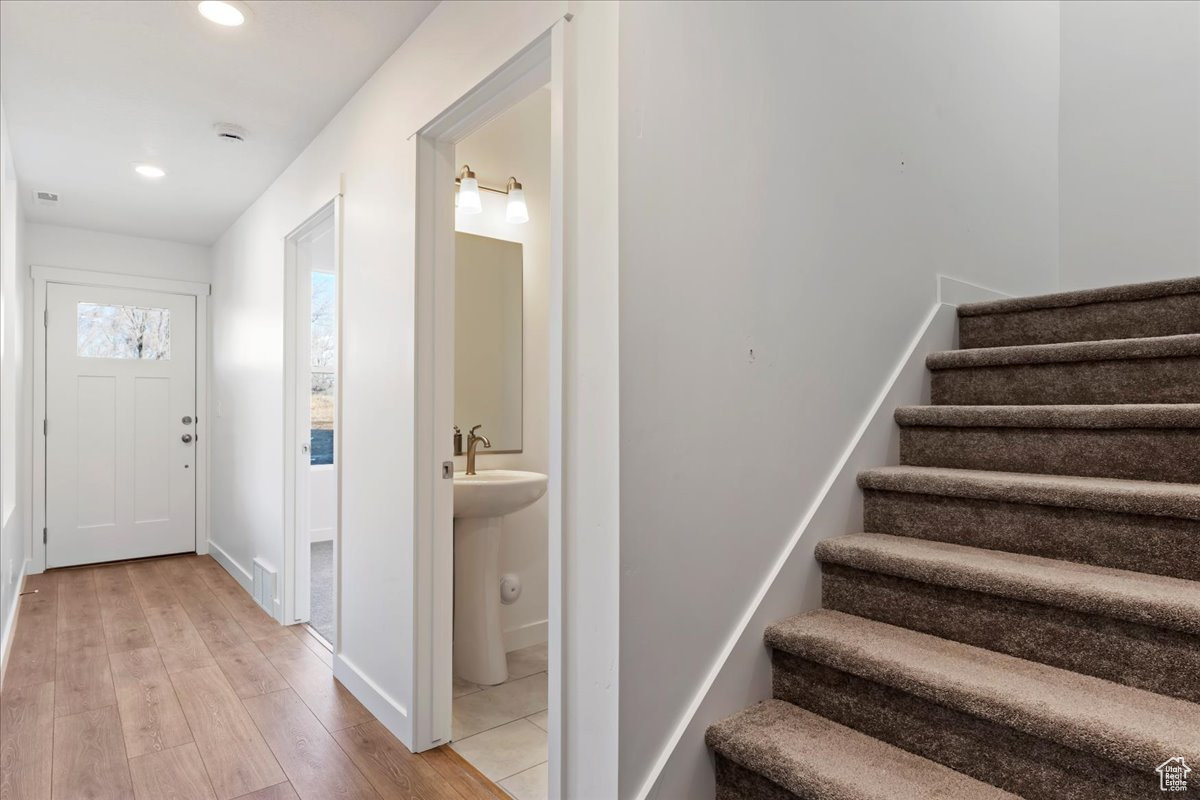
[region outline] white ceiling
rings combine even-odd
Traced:
[[[252,17],[240,28],[223,28],[205,20],[195,10],[196,3],[184,0],[110,0],[103,2],[4,0],[0,5],[0,90],[11,135],[14,160],[30,221],[202,244],[211,243],[257,198],[436,5],[436,0],[249,0]],[[239,124],[249,132],[245,144],[218,140],[212,125],[224,122]],[[167,177],[153,182],[133,173],[134,162],[152,162],[168,171]],[[61,194],[57,208],[32,203],[31,194],[38,189]]]

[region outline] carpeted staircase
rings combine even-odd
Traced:
[[[932,406],[897,409],[902,465],[862,472],[865,531],[819,543],[823,608],[770,625],[764,638],[773,651],[774,697],[710,727],[706,738],[715,755],[718,800],[803,798],[807,800],[1123,800],[1200,795],[1200,277],[962,306],[958,311],[960,350],[930,355]],[[1186,780],[1186,789],[1163,792],[1158,766]]]

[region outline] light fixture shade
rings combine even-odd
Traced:
[[[482,212],[482,206],[477,179],[473,177],[465,177],[461,179],[458,193],[457,206],[459,211],[469,214],[477,214]]]
[[[511,224],[523,224],[529,221],[528,211],[522,188],[513,188],[508,191],[506,211],[506,221]]]

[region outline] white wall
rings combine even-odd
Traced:
[[[482,184],[502,188],[511,174],[523,184],[530,218],[526,224],[510,224],[505,221],[506,197],[482,191],[483,214],[456,214],[457,231],[523,243],[523,453],[491,455],[483,448],[478,449],[477,469],[514,469],[548,473],[548,369],[549,365],[548,318],[550,235],[549,161],[550,153],[550,92],[543,88],[455,146],[457,165],[470,164]],[[516,603],[500,607],[506,646],[510,650],[546,641],[548,612],[547,497],[534,504],[504,518],[500,558],[500,574],[515,573],[522,581],[523,593]],[[456,469],[465,469],[465,457],[456,458]],[[465,434],[471,420],[458,420]]]
[[[12,159],[7,121],[0,103],[0,665],[4,662],[15,616],[17,597],[31,547],[31,471],[32,437],[29,422],[29,410],[32,404],[32,341],[28,307],[32,287],[25,258],[26,228],[20,202],[20,187]]]
[[[210,278],[210,247],[172,241],[128,236],[69,227],[29,223],[27,227],[27,255],[29,263],[39,266],[58,267],[197,282],[208,282]]]
[[[1087,0],[1062,3],[1061,54],[1061,286],[1066,290],[1200,274],[1200,4],[1194,0]]]
[[[282,417],[284,236],[339,192],[344,191],[342,363],[342,582],[340,601],[340,648],[334,672],[403,739],[411,742],[412,636],[413,396],[415,144],[410,136],[552,25],[566,10],[562,3],[443,3],[342,109],[307,149],[213,246],[213,398],[217,409],[213,445],[213,543],[244,568],[257,556],[280,568],[283,564],[282,495]]]
[[[316,465],[310,467],[309,475],[310,509],[309,528],[310,542],[326,541],[333,540],[336,535],[337,513],[337,479],[335,465]]]
[[[1052,3],[645,3],[623,4],[620,22],[620,797],[635,797],[643,788],[738,624],[933,305],[938,271],[1017,295],[1053,290],[1057,276],[1058,7]],[[701,739],[693,734],[679,744],[691,765],[711,773]],[[761,642],[751,642],[750,658],[766,658]],[[662,800],[707,795],[662,791]],[[792,586],[798,611],[807,587]]]

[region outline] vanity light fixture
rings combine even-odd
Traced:
[[[513,224],[523,224],[529,221],[528,211],[523,192],[522,185],[514,177],[510,177],[507,186],[506,222]]]
[[[459,188],[456,204],[459,210],[468,214],[477,214],[482,212],[482,205],[479,190],[479,185],[474,172],[470,170],[469,166],[464,165],[457,181]]]
[[[506,222],[513,224],[523,224],[529,221],[528,210],[521,183],[514,177],[510,177],[504,190],[479,184],[475,174],[468,165],[464,165],[455,181],[458,187],[455,203],[457,209],[469,214],[477,214],[482,212],[482,204],[479,191],[486,191],[506,195]]]

